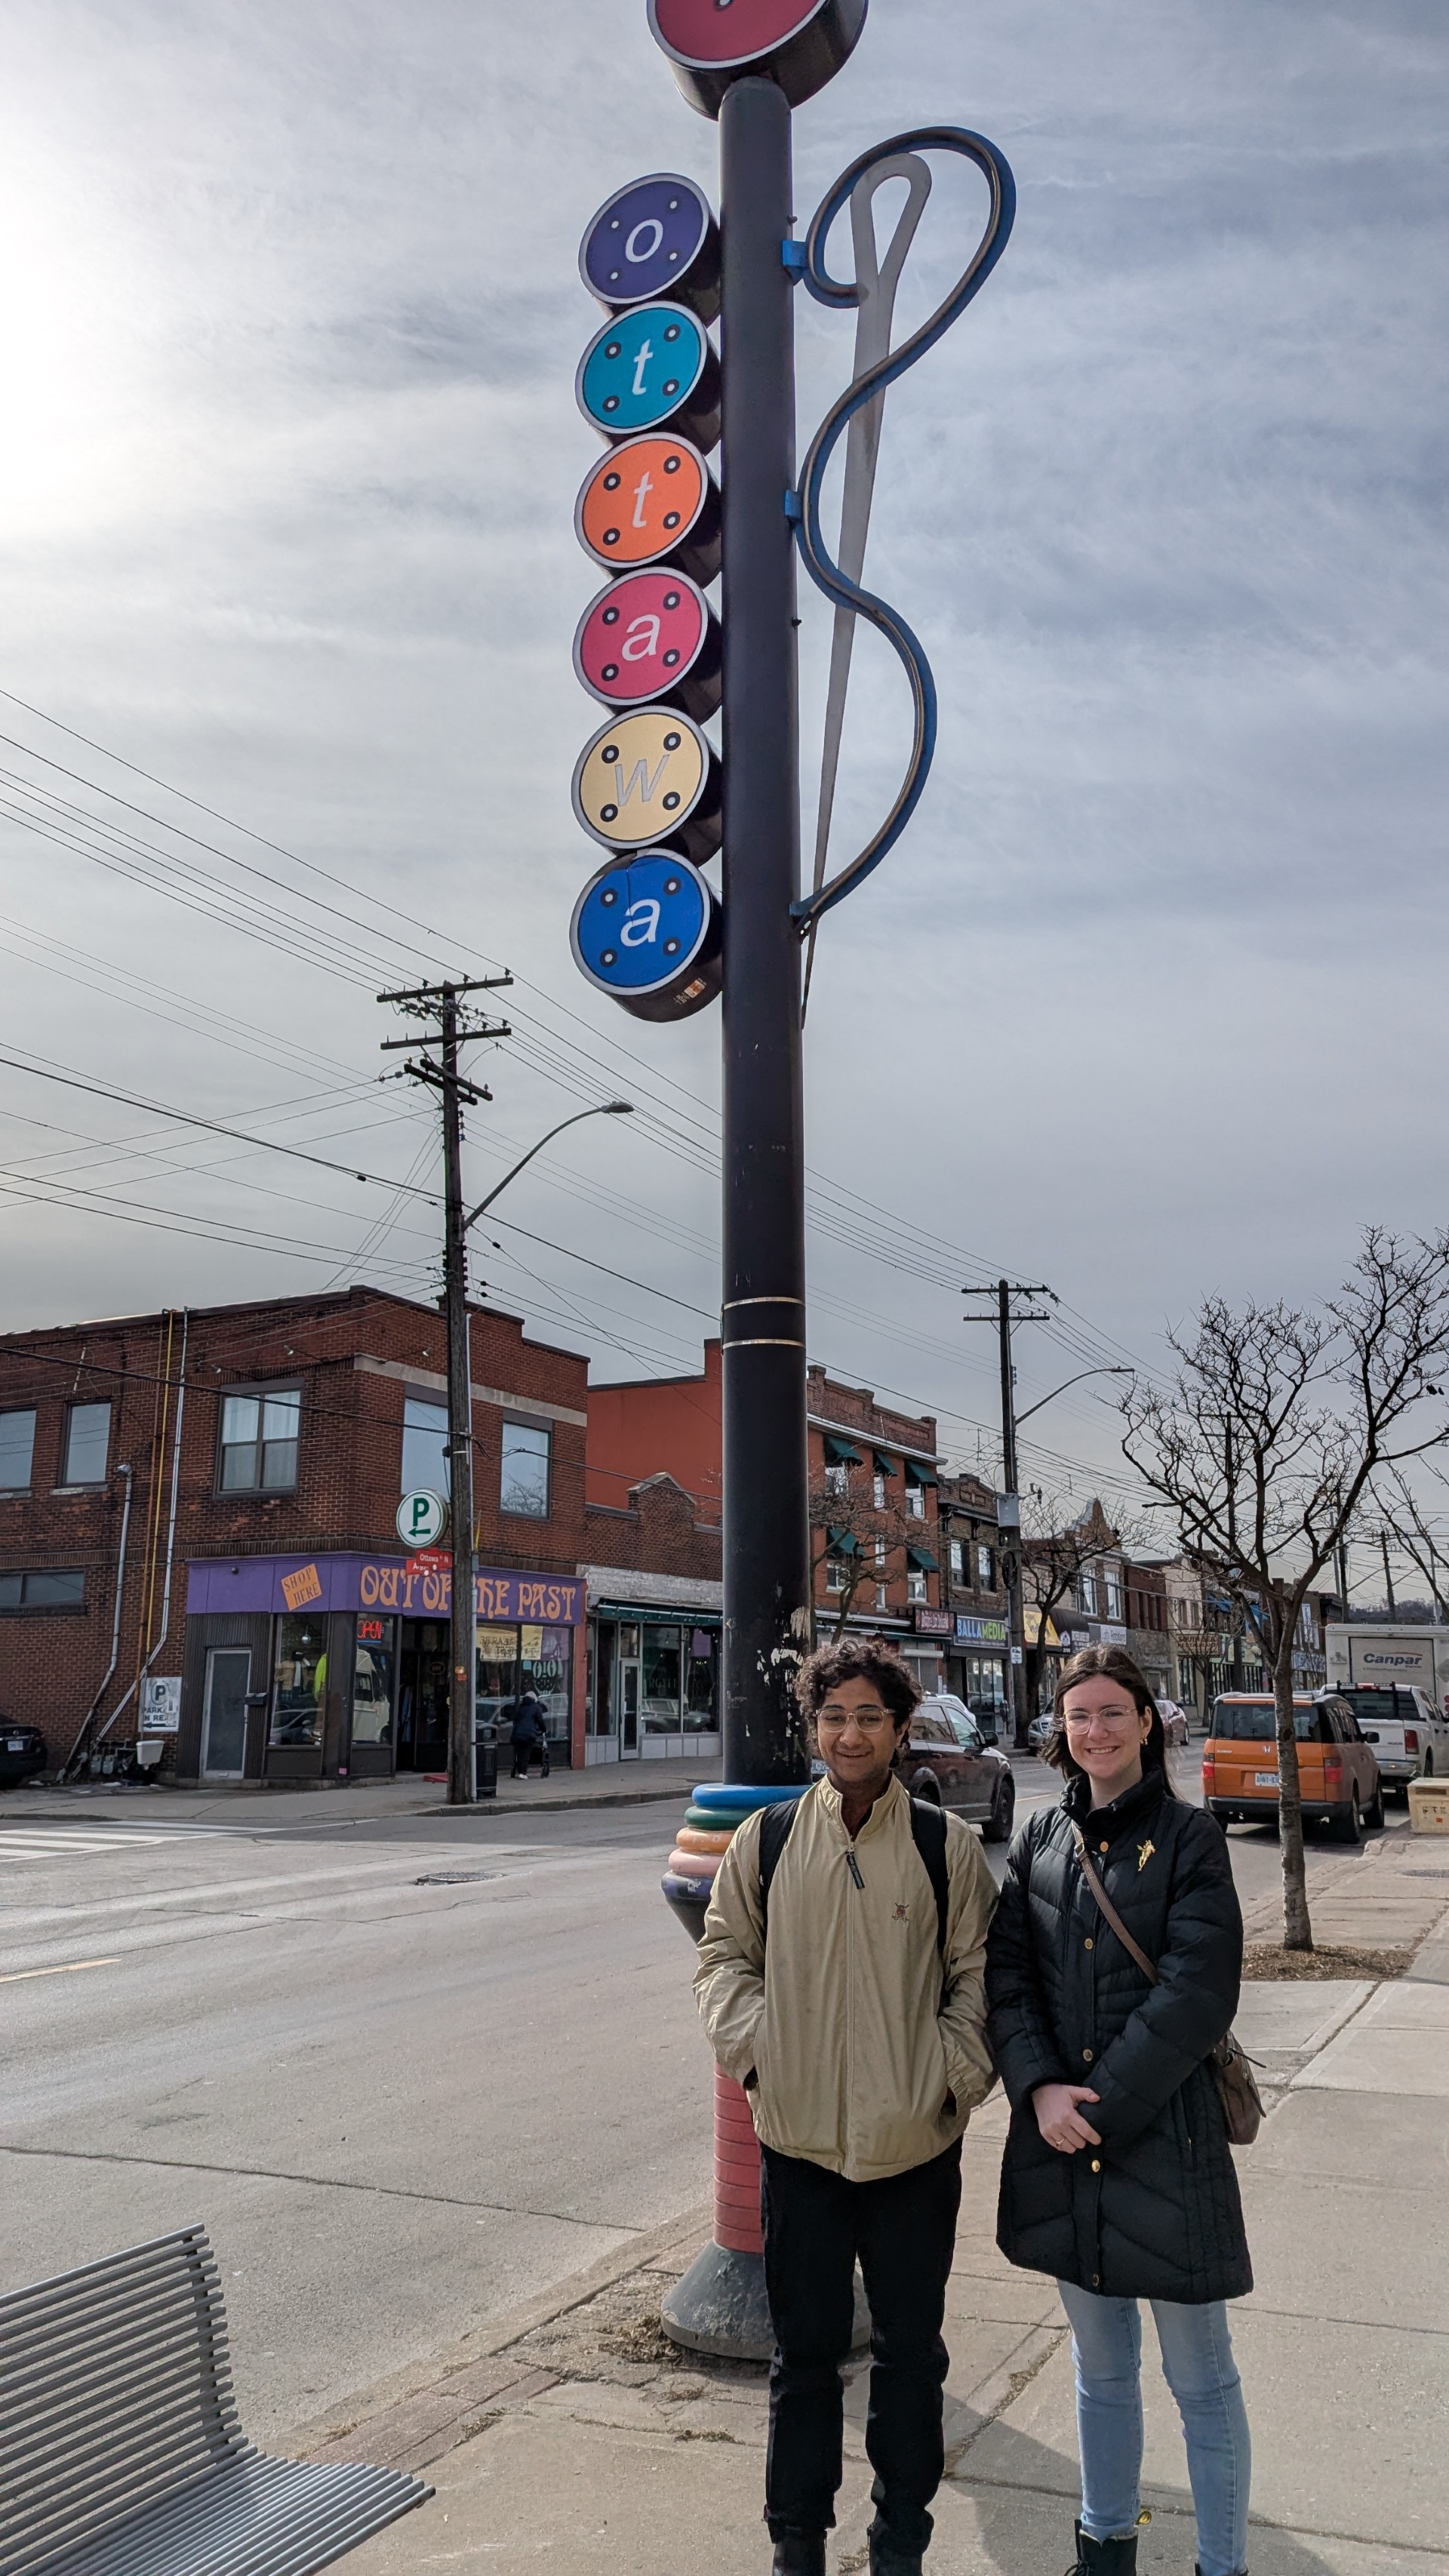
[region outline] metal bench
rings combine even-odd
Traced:
[[[379,2467],[285,2461],[260,2454],[242,2435],[233,2398],[218,2270],[204,2229],[194,2225],[0,2299],[0,2576],[309,2576],[425,2499],[433,2490],[417,2479]]]

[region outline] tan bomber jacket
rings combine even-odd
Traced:
[[[944,1975],[938,1949],[935,1895],[911,1833],[908,1794],[893,1778],[852,1843],[841,1819],[839,1792],[822,1779],[803,1799],[770,1888],[768,1945],[762,1938],[758,1813],[738,1827],[715,1879],[693,1986],[716,2061],[747,2089],[761,2142],[859,2181],[886,2177],[927,2162],[957,2140],[995,2080],[983,2033],[985,1940],[997,1893],[977,1837],[961,1819],[947,1815],[948,1915]]]

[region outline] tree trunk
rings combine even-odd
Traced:
[[[1294,1724],[1293,1633],[1291,1627],[1279,1645],[1273,1668],[1275,1708],[1280,1781],[1279,1798],[1281,1860],[1284,1894],[1285,1949],[1310,1953],[1314,1947],[1308,1905],[1298,1755]]]

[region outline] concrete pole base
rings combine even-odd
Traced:
[[[769,2362],[775,2346],[765,2289],[763,2256],[709,2244],[661,2304],[661,2324],[667,2337],[682,2348],[725,2359]],[[858,2352],[869,2343],[870,2321],[862,2280],[857,2271],[851,2349]]]

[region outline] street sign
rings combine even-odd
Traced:
[[[148,1734],[176,1733],[179,1729],[181,1709],[182,1678],[147,1675],[141,1684],[139,1718],[141,1732]]]
[[[667,294],[710,323],[719,312],[720,239],[713,212],[702,190],[692,180],[664,172],[638,180],[617,191],[592,220],[582,241],[579,265],[584,284],[601,303],[615,311]]]
[[[690,104],[709,117],[716,117],[730,83],[748,74],[772,79],[793,108],[813,96],[842,66],[854,48],[865,22],[867,0],[649,0],[650,29],[670,60],[679,87]]]
[[[630,707],[656,701],[681,709],[699,722],[715,714],[720,704],[721,634],[712,611],[696,584],[676,571],[647,570],[626,574],[591,601],[577,628],[574,646],[575,671],[584,688],[608,706]]]
[[[680,303],[657,303],[623,314],[605,323],[587,346],[576,375],[576,397],[585,418],[608,439],[623,438],[668,423],[707,453],[717,443],[720,429],[720,367],[703,322]]]
[[[591,470],[579,494],[574,525],[580,543],[600,564],[613,571],[654,563],[674,565],[704,585],[714,581],[720,562],[720,495],[701,454],[685,440],[647,434],[620,445]]]
[[[657,1021],[677,1020],[703,1008],[719,994],[721,978],[721,914],[717,899],[701,873],[671,849],[648,849],[604,867],[583,890],[575,907],[570,934],[575,961],[587,979],[639,1017]]]
[[[648,707],[613,719],[593,736],[576,763],[572,791],[575,814],[586,831],[610,849],[635,849],[668,836],[691,861],[705,861],[719,848],[721,816],[721,767],[711,743],[688,717]]]
[[[412,1551],[433,1548],[445,1533],[449,1517],[449,1504],[442,1495],[427,1489],[418,1489],[404,1495],[397,1511],[395,1525],[402,1544]]]

